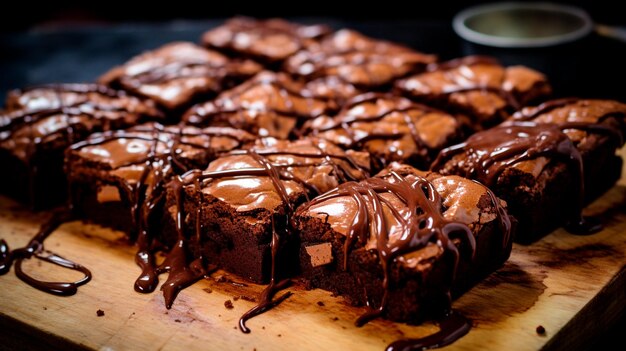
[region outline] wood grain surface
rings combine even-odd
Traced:
[[[376,319],[360,329],[352,323],[365,310],[348,306],[342,299],[322,290],[306,291],[296,283],[289,290],[295,294],[272,311],[248,321],[251,334],[243,334],[236,328],[239,316],[254,305],[246,297],[255,297],[262,287],[250,284],[241,287],[240,279],[220,271],[183,291],[170,311],[166,309],[160,292],[145,295],[134,292],[133,283],[139,272],[133,261],[134,248],[124,240],[122,233],[79,222],[72,222],[64,225],[46,241],[46,247],[53,252],[87,266],[93,272],[93,280],[72,297],[60,297],[47,294],[30,287],[15,277],[13,270],[0,278],[0,348],[44,347],[48,349],[154,350],[384,350],[389,343],[399,338],[423,336],[437,331],[436,325],[428,323],[416,327]],[[451,350],[504,349],[508,350],[571,349],[589,345],[593,338],[623,315],[626,304],[626,182],[623,178],[618,185],[586,209],[586,213],[599,216],[606,223],[603,232],[589,236],[573,236],[560,229],[530,246],[515,245],[511,259],[500,269],[455,302],[453,307],[474,321],[474,326],[469,334],[447,348]],[[6,198],[0,198],[0,236],[12,247],[22,246],[29,240],[49,213],[32,214]],[[23,266],[32,275],[61,280],[80,276],[39,261],[30,260]],[[540,325],[546,329],[546,335],[538,335],[535,328]],[[227,299],[233,303],[233,309],[224,307]],[[96,315],[102,309],[104,316]]]

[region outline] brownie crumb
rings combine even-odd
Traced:
[[[207,293],[212,293],[212,289],[210,288],[204,288],[203,291],[205,291]]]
[[[234,297],[233,295],[233,300],[236,301],[238,301],[240,298],[240,296],[235,295]]]
[[[100,317],[104,316],[105,314],[105,312],[103,310],[99,309],[96,312],[97,316]]]
[[[177,323],[181,323],[181,321],[182,320],[178,319],[173,320]]]
[[[234,306],[231,300],[227,300],[224,302],[224,306],[228,309],[233,309],[234,307]]]
[[[325,306],[324,302],[320,301],[317,301],[317,305],[321,307]]]
[[[539,335],[545,335],[546,333],[546,332],[545,328],[541,325],[540,325],[536,327],[536,333]]]

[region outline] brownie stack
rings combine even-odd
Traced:
[[[10,92],[0,118],[0,159],[10,171],[0,173],[0,191],[40,210],[68,201],[74,213],[89,221],[125,231],[141,247],[136,259],[144,271],[135,288],[143,292],[155,289],[158,273],[171,272],[165,288],[168,307],[178,292],[216,266],[259,284],[300,275],[309,285],[345,296],[353,304],[372,307],[357,323],[361,324],[379,315],[394,320],[414,322],[449,312],[450,301],[502,265],[510,255],[513,239],[531,243],[561,225],[575,232],[591,232],[599,228],[580,215],[584,205],[610,188],[620,176],[622,161],[614,152],[624,144],[626,105],[614,101],[575,99],[547,100],[552,91],[545,75],[523,66],[505,67],[492,58],[472,56],[439,63],[436,56],[346,29],[335,31],[323,25],[302,25],[274,19],[235,18],[204,34],[200,43],[174,42],[142,54],[102,75],[97,84],[68,84],[44,86]],[[153,255],[160,250],[169,255],[159,267]]]

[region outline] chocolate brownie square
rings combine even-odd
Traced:
[[[304,130],[311,134],[331,141],[345,148],[369,152],[378,169],[395,161],[407,163],[422,169],[428,169],[431,163],[442,148],[462,140],[461,123],[453,116],[445,112],[420,104],[412,102],[405,98],[388,94],[370,93],[352,98],[335,117],[322,116],[307,122]]]
[[[357,325],[379,315],[395,321],[418,322],[426,318],[438,317],[450,310],[450,297],[457,297],[480,280],[501,266],[510,255],[513,235],[512,220],[506,212],[505,203],[495,197],[488,188],[476,182],[456,176],[447,176],[419,171],[409,166],[395,164],[375,177],[358,182],[345,183],[301,206],[294,217],[295,228],[300,232],[301,242],[300,259],[304,277],[310,286],[327,290],[343,296],[353,305],[369,305],[372,309],[358,320]]]
[[[472,127],[476,130],[490,127],[500,123],[518,109],[530,103],[547,97],[551,92],[550,86],[545,76],[539,72],[523,66],[504,67],[493,58],[478,56],[468,56],[443,63],[430,65],[427,71],[398,81],[395,86],[398,91],[407,96],[418,101],[430,103],[448,111],[467,114],[470,118]]]
[[[623,146],[626,132],[626,104],[615,101],[571,98],[549,101],[536,107],[526,107],[514,114],[511,120],[518,121],[531,121],[537,123],[557,124],[576,146],[582,156],[584,169],[584,189],[586,202],[593,200],[611,188],[621,176],[622,160],[616,153],[617,149]]]
[[[10,172],[2,172],[0,176],[0,191],[36,209],[42,209],[63,203],[67,193],[63,163],[64,151],[71,144],[82,140],[92,133],[102,131],[126,128],[147,120],[160,120],[164,117],[152,102],[128,96],[123,92],[110,89],[104,86],[93,84],[62,84],[38,87],[10,92],[7,99],[8,110],[0,113],[0,161]]]
[[[188,124],[201,126],[214,125],[225,125],[246,130],[251,133],[263,137],[274,137],[282,139],[293,138],[297,136],[300,128],[306,120],[337,110],[336,105],[331,101],[313,97],[311,93],[299,82],[292,80],[287,74],[264,71],[246,82],[230,90],[221,93],[215,100],[199,104],[191,108],[183,117],[183,121]]]
[[[563,133],[559,127],[551,124],[540,124],[529,122],[506,122],[505,124],[474,134],[463,143],[442,150],[432,166],[432,170],[447,175],[453,174],[476,180],[489,187],[498,196],[507,202],[509,211],[520,222],[516,238],[520,243],[529,243],[541,237],[560,226],[566,225],[571,230],[583,230],[582,226],[584,222],[581,216],[584,196],[583,183],[583,162],[579,151],[567,135]]]
[[[309,44],[306,48],[287,60],[284,66],[284,70],[306,81],[306,87],[314,96],[327,98],[342,106],[349,100],[359,94],[371,91],[382,91],[387,90],[393,81],[409,74],[423,71],[427,64],[435,62],[436,57],[432,55],[426,55],[397,44],[367,37],[355,31],[343,29],[319,42]]]
[[[295,272],[297,267],[297,238],[289,229],[289,223],[294,209],[309,198],[326,191],[345,181],[364,179],[368,175],[369,159],[367,153],[344,150],[323,139],[305,138],[295,141],[278,140],[273,138],[262,138],[248,150],[234,151],[215,160],[203,171],[191,172],[168,185],[167,209],[174,217],[184,219],[182,226],[194,257],[203,257],[208,261],[256,283],[268,282],[272,276],[272,249],[275,253],[275,277],[283,278]]]
[[[90,136],[85,140],[73,145],[66,153],[66,168],[73,210],[83,218],[96,223],[124,231],[133,239],[143,230],[157,234],[163,233],[162,226],[164,215],[162,208],[165,192],[165,185],[174,175],[181,174],[191,169],[204,168],[211,161],[223,153],[253,143],[254,137],[246,132],[222,127],[211,127],[202,129],[189,126],[165,126],[155,123],[147,123],[124,130],[96,133]],[[172,243],[166,239],[165,243]]]
[[[335,76],[344,81],[357,87],[369,89],[382,87],[390,85],[395,79],[403,77],[409,74],[423,71],[427,65],[436,61],[436,56],[420,53],[398,44],[371,38],[352,30],[343,29],[317,43],[313,43],[287,60],[283,68],[289,73],[309,79],[324,77]]]
[[[232,60],[219,53],[188,42],[174,42],[136,56],[126,63],[111,70],[100,77],[99,82],[115,88],[123,89],[135,94],[153,99],[161,106],[172,112],[170,118],[174,120],[179,118],[176,113],[198,101],[214,96],[218,93],[250,77],[261,70],[261,66],[249,60]]]
[[[213,49],[222,51],[232,56],[251,58],[267,64],[275,66],[301,49],[307,43],[329,34],[331,30],[327,26],[319,25],[313,25],[307,26],[289,22],[281,19],[258,20],[245,17],[237,17],[227,21],[222,25],[203,34],[202,39],[203,44]]]

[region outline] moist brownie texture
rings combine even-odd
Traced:
[[[419,168],[426,169],[430,168],[430,163],[441,149],[461,140],[461,124],[450,114],[424,105],[412,102],[405,98],[386,94],[374,93],[369,93],[352,98],[343,108],[339,114],[333,117],[322,116],[312,120],[305,125],[305,130],[309,133],[329,140],[345,148],[366,151],[370,153],[377,168],[387,165],[394,161],[409,163]]]
[[[168,186],[168,211],[176,218],[184,218],[183,227],[194,257],[205,257],[209,262],[216,263],[225,269],[257,283],[269,281],[272,276],[272,258],[276,258],[275,275],[283,278],[297,270],[297,249],[294,234],[289,231],[289,221],[293,210],[311,196],[325,192],[345,181],[364,179],[368,175],[369,163],[369,154],[344,150],[323,139],[305,138],[293,142],[270,138],[260,139],[250,150],[234,151],[211,162],[206,170],[191,172]]]
[[[586,202],[593,200],[611,188],[621,176],[622,158],[616,155],[616,150],[623,146],[626,129],[626,105],[616,101],[604,100],[575,99],[574,98],[549,101],[536,107],[527,107],[513,115],[512,121],[531,121],[537,123],[557,124],[578,148],[583,160],[585,185],[584,186]]]
[[[282,139],[293,138],[298,134],[299,129],[305,121],[336,110],[334,103],[318,98],[312,97],[309,91],[304,88],[302,84],[293,80],[287,74],[264,71],[243,84],[222,93],[215,100],[193,106],[182,119],[185,123],[202,126],[211,125],[225,125],[246,130],[251,133],[264,137],[274,137]]]
[[[205,33],[202,38],[203,44],[209,47],[237,57],[250,57],[270,65],[281,62],[301,49],[308,43],[330,33],[330,28],[322,25],[305,26],[279,19],[258,20],[244,17],[238,17],[228,20],[225,24]]]
[[[41,209],[60,204],[66,197],[65,175],[63,171],[63,152],[71,144],[82,140],[94,132],[126,128],[145,120],[158,120],[163,118],[152,102],[128,96],[124,92],[113,90],[103,86],[94,84],[59,84],[39,87],[10,92],[7,101],[8,110],[0,113],[0,161],[8,171],[2,172],[0,176],[0,191],[37,209]]]
[[[165,183],[174,175],[183,173],[191,169],[206,167],[209,162],[224,152],[250,144],[254,141],[253,136],[243,131],[222,127],[211,127],[202,129],[189,126],[165,126],[155,123],[148,123],[125,130],[100,133],[95,133],[85,140],[72,146],[66,153],[66,168],[72,199],[73,209],[84,218],[102,225],[125,231],[133,240],[138,233],[146,235],[150,233],[159,234],[166,232],[161,229],[164,216],[162,208],[165,192]],[[171,244],[171,240],[159,240],[166,244]]]
[[[519,225],[516,238],[519,242],[527,243],[537,239],[560,226],[568,224],[572,230],[583,224],[581,214],[583,199],[583,167],[581,154],[569,138],[556,126],[549,124],[538,124],[530,122],[510,122],[505,125],[500,126],[474,134],[463,143],[442,150],[431,169],[444,174],[455,174],[479,181],[493,190],[495,194],[507,202],[510,213],[518,219]]]
[[[496,198],[490,190],[478,183],[461,177],[422,172],[408,166],[394,164],[375,177],[358,182],[347,182],[301,206],[294,217],[294,222],[302,241],[300,259],[304,277],[312,287],[323,288],[344,296],[354,305],[369,305],[372,309],[358,320],[357,325],[379,315],[398,321],[417,322],[428,317],[436,317],[450,310],[450,298],[458,296],[504,263],[510,254],[512,242],[511,219],[506,212],[504,202]]]
[[[401,45],[367,37],[355,31],[345,29],[337,32],[318,43],[313,43],[287,60],[284,67],[287,72],[311,80],[323,77],[336,77],[346,85],[350,84],[362,89],[370,89],[388,86],[396,79],[414,73],[423,71],[427,65],[436,61],[436,56],[419,53]],[[335,89],[331,84],[326,89],[331,90]]]
[[[188,42],[174,42],[135,57],[128,62],[105,73],[100,79],[101,83],[117,88],[124,89],[132,93],[153,99],[162,106],[171,111],[170,119],[175,120],[180,117],[176,114],[182,108],[188,107],[193,103],[212,96],[227,88],[248,78],[261,70],[261,66],[249,60],[232,60],[217,52],[209,50]]]
[[[443,63],[430,65],[427,72],[415,75],[397,82],[395,88],[404,94],[419,101],[432,103],[448,111],[465,113],[470,117],[470,125],[473,129],[478,130],[496,125],[507,118],[509,114],[531,102],[545,97],[551,93],[551,89],[544,75],[527,67],[519,66],[503,67],[493,58],[478,56],[468,56]]]

